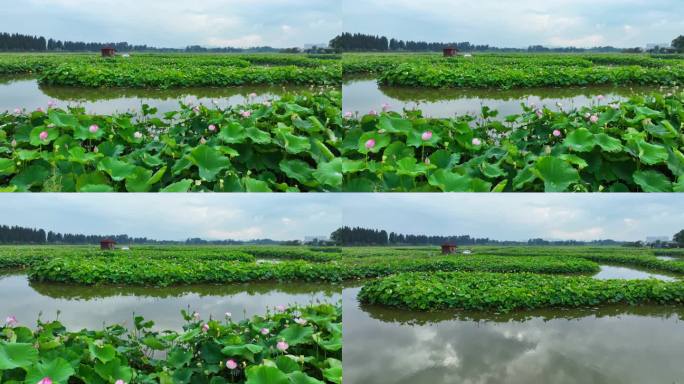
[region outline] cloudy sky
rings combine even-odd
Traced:
[[[213,195],[187,194],[172,195],[166,194],[36,194],[15,196],[0,196],[1,217],[0,224],[28,226],[61,232],[96,234],[125,234],[164,240],[182,240],[192,237],[199,237],[207,239],[235,239],[246,240],[258,238],[269,238],[277,240],[302,239],[306,236],[328,235],[340,225],[342,219],[341,210],[330,203],[330,199],[324,195],[218,194]]]
[[[210,239],[239,239],[270,238],[279,240],[300,239],[310,235],[328,235],[341,225],[362,226],[404,233],[451,235],[467,234],[504,240],[526,240],[531,238],[591,240],[595,239],[640,240],[652,235],[671,235],[684,228],[684,199],[678,194],[442,194],[220,194],[215,195],[189,194],[175,195],[157,194],[20,194],[0,196],[1,224],[37,227],[55,231],[94,234],[126,234],[166,240],[182,240],[189,237],[200,237]]]
[[[317,44],[326,43],[342,31],[341,0],[143,0],[10,0],[0,7],[0,31],[39,35],[64,40],[111,42],[127,41],[133,44],[146,44],[161,47],[183,47],[190,45],[246,47],[268,45],[275,47],[302,46],[309,43]]]
[[[525,47],[538,44],[550,46],[573,46],[584,47],[610,45],[621,47],[644,46],[649,43],[669,43],[677,36],[684,33],[684,1],[680,0],[519,0],[515,1],[497,0],[343,0],[344,31],[376,34],[408,40],[446,41],[466,41],[503,47]]]
[[[365,195],[363,199],[347,195],[342,203],[345,225],[380,228],[401,233],[449,235],[467,234],[478,237],[487,237],[502,240],[526,240],[530,238],[591,240],[597,239],[634,240],[644,240],[646,236],[655,235],[671,236],[684,228],[684,197],[678,194],[378,194]]]

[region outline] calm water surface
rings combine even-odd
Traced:
[[[653,278],[665,281],[674,281],[679,280],[675,277],[665,275],[644,270],[641,270],[630,267],[617,266],[605,265],[601,265],[600,268],[601,268],[600,272],[593,276],[594,278],[603,280],[608,279],[646,279]]]
[[[109,114],[117,112],[140,111],[143,103],[158,108],[160,113],[179,109],[179,101],[196,103],[201,103],[208,106],[215,104],[223,108],[233,105],[240,105],[249,102],[261,102],[277,98],[285,93],[306,90],[311,88],[298,86],[263,86],[253,85],[241,87],[209,88],[183,88],[162,90],[154,89],[130,89],[124,88],[114,89],[57,87],[51,86],[40,86],[36,79],[23,76],[14,76],[10,77],[0,77],[0,111],[12,111],[17,108],[24,108],[28,110],[34,110],[39,107],[46,108],[49,101],[58,101],[58,107],[75,106],[85,107],[87,112],[98,114]],[[249,93],[257,93],[256,97],[251,98]]]
[[[96,328],[106,324],[120,323],[132,324],[133,314],[140,315],[155,322],[159,329],[178,329],[184,324],[179,311],[185,309],[199,312],[204,320],[210,315],[223,319],[225,312],[231,312],[237,320],[266,312],[266,308],[278,305],[307,304],[318,301],[337,303],[341,297],[341,288],[333,285],[298,283],[259,283],[224,285],[197,285],[181,287],[156,288],[140,287],[92,287],[30,282],[24,273],[0,273],[0,320],[9,315],[15,315],[21,323],[33,326],[40,313],[45,321],[54,319],[60,310],[59,318],[69,329]]]
[[[377,307],[361,307],[356,298],[359,288],[343,290],[345,384],[450,384],[454,383],[485,384],[518,384],[541,383],[568,384],[603,384],[684,383],[684,307],[629,307],[617,306],[598,309],[537,311],[502,315],[442,313],[420,313]]]
[[[380,111],[384,103],[388,103],[395,112],[404,109],[421,109],[426,116],[435,117],[449,117],[466,114],[479,114],[483,105],[499,111],[499,117],[522,113],[521,103],[528,104],[545,105],[554,110],[558,109],[556,103],[560,102],[564,109],[576,108],[596,103],[596,96],[602,95],[606,97],[602,103],[624,100],[634,95],[648,93],[658,88],[651,87],[622,87],[604,86],[581,88],[576,87],[564,88],[547,88],[504,90],[482,89],[437,89],[379,86],[374,78],[362,77],[348,77],[343,84],[343,110],[365,114],[372,109]]]

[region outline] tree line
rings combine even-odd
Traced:
[[[616,52],[639,53],[644,51],[640,48],[633,48],[623,49],[610,46],[605,46],[588,48],[568,47],[556,47],[552,48],[539,45],[532,45],[527,48],[504,48],[487,45],[478,45],[467,42],[436,42],[401,40],[384,36],[345,32],[332,39],[330,43],[331,48],[341,51],[382,51],[436,52],[452,46],[462,52],[489,51],[512,52],[531,52],[535,53],[542,52],[569,53],[594,52]],[[684,36],[678,36],[672,43],[671,51],[684,52]],[[657,53],[667,53],[670,51],[659,49]]]
[[[247,48],[221,47],[213,48],[208,48],[197,45],[192,45],[182,49],[172,48],[161,48],[145,45],[133,45],[126,42],[90,42],[49,39],[41,36],[34,36],[15,33],[0,33],[0,51],[16,51],[57,52],[61,51],[70,52],[89,52],[98,51],[105,47],[111,47],[121,52],[148,51],[177,52],[187,52],[191,53],[200,52],[222,53],[233,52],[277,52],[282,50],[267,46]]]
[[[198,245],[231,245],[254,244],[261,244],[268,245],[277,244],[280,242],[270,239],[258,239],[246,241],[230,240],[207,240],[199,238],[189,238],[183,241],[156,240],[145,237],[133,237],[125,234],[119,235],[90,235],[71,233],[62,233],[40,229],[17,226],[0,225],[0,244],[33,244],[56,245],[62,244],[69,245],[80,245],[99,244],[102,240],[111,239],[120,244],[175,244]]]
[[[458,235],[448,236],[404,234],[375,229],[345,226],[338,229],[331,233],[330,238],[335,244],[343,246],[390,246],[411,245],[420,246],[450,244],[454,244],[459,246],[478,245],[560,245],[568,246],[577,245],[619,245],[623,243],[613,240],[596,240],[588,242],[572,240],[562,241],[552,241],[540,239],[531,239],[527,241],[504,241],[487,238],[477,238],[466,235]]]

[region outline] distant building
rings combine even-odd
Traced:
[[[318,44],[304,44],[304,50],[308,50],[316,48],[320,49],[324,49],[329,48],[328,44],[326,43],[322,43]]]
[[[655,47],[662,48],[670,48],[672,44],[668,43],[648,43],[646,46],[646,50],[651,50],[657,48]]]
[[[322,242],[326,242],[329,240],[328,236],[322,235],[320,236],[305,236],[304,241],[305,243]]]
[[[452,254],[456,253],[457,247],[458,246],[454,244],[450,244],[446,243],[448,244],[443,244],[441,247],[441,253],[445,255]]]
[[[458,51],[458,49],[454,47],[447,47],[443,49],[443,56],[446,57],[452,57],[457,55]]]
[[[116,52],[116,49],[112,47],[105,47],[101,49],[101,53],[102,57],[114,57]]]
[[[670,242],[671,240],[672,239],[668,236],[647,236],[646,239],[645,243],[648,244],[650,244],[658,242]]]
[[[101,251],[102,250],[114,250],[115,248],[116,243],[114,240],[110,239],[105,239],[100,242]]]

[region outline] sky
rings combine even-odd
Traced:
[[[326,43],[342,31],[341,0],[143,0],[6,0],[0,11],[0,31],[40,35],[61,40],[112,42],[126,41],[132,44],[145,44],[158,47],[181,48],[190,45],[243,47],[258,46],[289,47]]]
[[[383,194],[367,195],[362,199],[347,195],[343,203],[344,225],[378,228],[401,233],[447,235],[469,234],[473,237],[523,241],[533,238],[542,238],[552,240],[585,240],[608,239],[632,241],[645,240],[646,236],[671,236],[684,228],[684,196],[677,194],[463,194],[414,194]]]
[[[36,194],[19,196],[0,196],[0,224],[32,227],[61,232],[106,235],[125,234],[161,240],[183,240],[196,237],[214,240],[232,239],[243,240],[266,238],[277,240],[301,240],[306,236],[328,235],[339,227],[342,219],[341,210],[330,203],[324,195],[230,194],[175,194]]]
[[[679,194],[377,194],[53,194],[0,195],[0,224],[33,227],[62,232],[106,235],[125,234],[164,240],[182,240],[192,237],[245,240],[264,238],[279,240],[302,239],[306,236],[328,235],[342,225],[359,226],[409,234],[466,235],[504,240],[526,240],[530,238],[592,240],[599,239],[644,240],[646,236],[670,236],[684,228],[684,198]]]
[[[406,40],[453,42],[467,41],[477,44],[487,44],[500,47],[524,48],[531,45],[588,47],[610,45],[618,47],[642,47],[650,43],[669,43],[684,32],[684,0],[476,0],[343,0],[344,28],[345,32],[357,32],[380,35]]]

